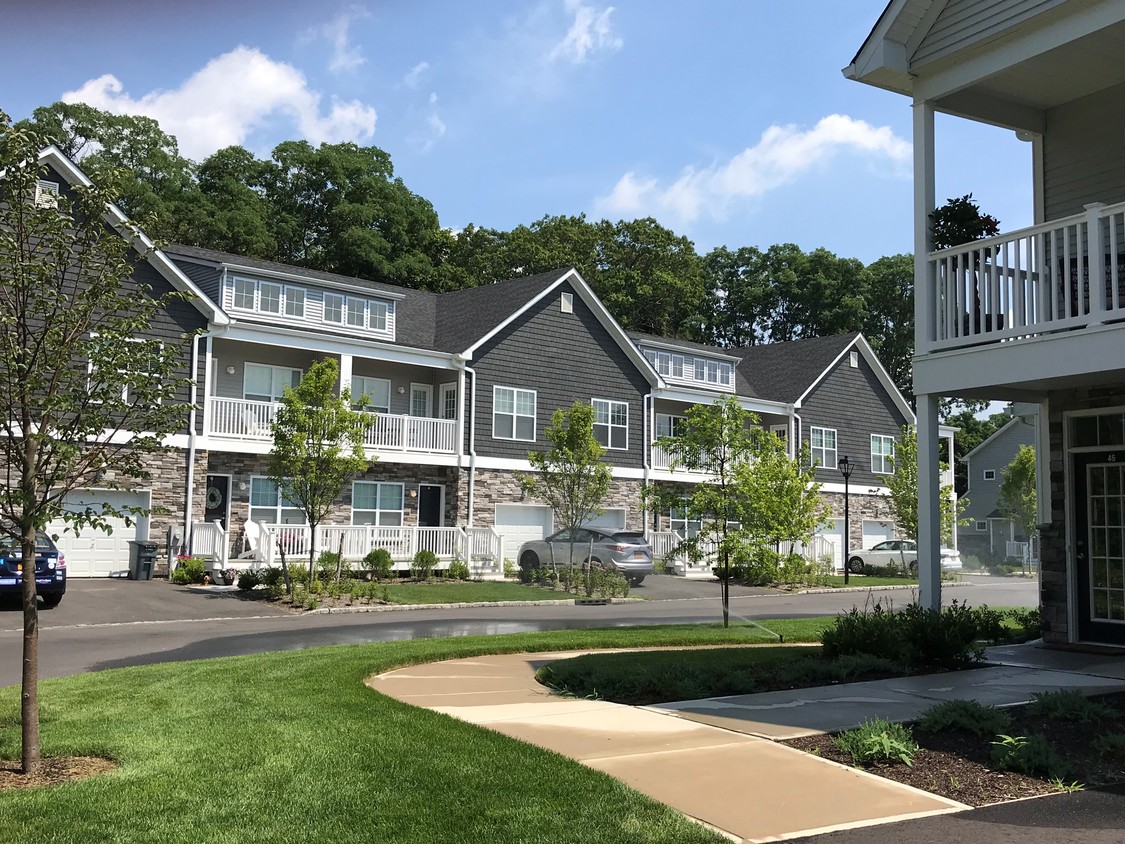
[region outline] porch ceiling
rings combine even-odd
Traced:
[[[1012,103],[1037,110],[1046,110],[1125,82],[1125,63],[1120,60],[1125,51],[1125,22],[1121,22],[1037,55],[986,78],[969,87],[936,101],[937,108],[995,123],[995,116],[990,104],[996,102]],[[985,106],[975,109],[963,105],[975,98],[983,100]]]

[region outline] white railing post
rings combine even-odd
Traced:
[[[1086,212],[1087,238],[1087,284],[1089,300],[1089,314],[1100,322],[1104,316],[1107,307],[1106,298],[1106,274],[1105,247],[1102,228],[1102,211],[1106,206],[1101,201],[1084,205]]]

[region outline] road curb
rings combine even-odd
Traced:
[[[800,590],[792,594],[835,594],[849,592],[882,591],[891,591],[913,589],[919,589],[919,584],[898,585],[858,586],[836,587],[823,587]],[[967,582],[943,582],[941,586],[943,591],[948,588],[959,588],[973,586]]]
[[[548,606],[573,606],[573,599],[558,599],[560,600],[472,602],[425,604],[386,604],[323,608],[303,611],[300,615],[361,613],[372,612],[392,612],[425,609],[453,609],[483,607]],[[609,604],[634,603],[643,603],[646,599],[639,598],[611,598]]]

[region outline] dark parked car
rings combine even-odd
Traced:
[[[37,592],[47,608],[54,608],[61,601],[66,589],[66,564],[64,555],[59,551],[50,537],[40,531],[36,537],[35,580]],[[22,550],[10,537],[0,538],[0,595],[19,595],[22,590],[22,575],[23,567]]]
[[[639,585],[645,577],[653,572],[653,561],[650,547],[643,533],[631,531],[620,531],[610,532],[589,528],[582,528],[575,531],[573,565],[584,565],[588,556],[593,564],[617,571],[626,577],[632,585]],[[553,551],[555,565],[566,565],[570,547],[571,530],[562,530],[542,540],[529,541],[521,546],[518,557],[520,566],[524,568],[534,568],[551,565]]]

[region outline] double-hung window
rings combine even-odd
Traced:
[[[616,450],[623,450],[628,448],[628,404],[624,402],[594,398],[592,402],[594,413],[593,433],[596,440],[604,447]]]
[[[233,282],[233,305],[235,308],[253,311],[255,309],[257,284],[253,279],[235,278]]]
[[[356,409],[378,412],[386,414],[390,412],[391,381],[387,379],[362,376],[353,376],[351,387],[351,394],[353,405]]]
[[[895,438],[891,436],[872,434],[871,439],[871,464],[872,472],[876,474],[893,474],[893,463]]]
[[[282,310],[282,285],[271,282],[263,281],[259,283],[259,302],[258,309],[261,313],[279,315]]]
[[[535,441],[536,391],[497,386],[494,389],[493,414],[493,438],[526,441]]]
[[[352,525],[401,526],[403,523],[404,487],[403,483],[389,483],[365,481],[355,481],[352,490]]]
[[[113,344],[99,338],[98,333],[91,333],[87,366],[87,388],[96,404],[103,402],[99,395],[111,401],[116,400],[119,389],[121,402],[131,404],[136,400],[129,387],[152,387],[151,371],[160,371],[164,365],[165,350],[162,342],[137,338],[128,338],[125,345]],[[150,396],[151,400],[160,403],[162,395]],[[102,372],[115,372],[113,376],[103,379]],[[172,392],[164,391],[169,398]]]
[[[655,433],[657,440],[668,437],[679,436],[685,432],[687,420],[686,417],[669,414],[657,413],[655,416]]]
[[[827,469],[837,469],[837,433],[835,429],[831,429],[812,426],[810,430],[810,442],[811,456],[813,463]]]
[[[305,292],[304,288],[289,287],[285,287],[285,315],[293,317],[304,318],[305,314]]]
[[[263,521],[269,524],[307,524],[305,514],[295,503],[288,500],[274,481],[266,477],[252,477],[250,484],[250,506],[249,515],[251,521]]]
[[[285,387],[296,387],[302,378],[302,371],[298,369],[252,363],[246,363],[244,371],[244,399],[259,401],[276,401],[281,398]]]
[[[344,309],[345,297],[337,294],[325,293],[323,299],[323,318],[325,322],[340,324],[344,324]]]

